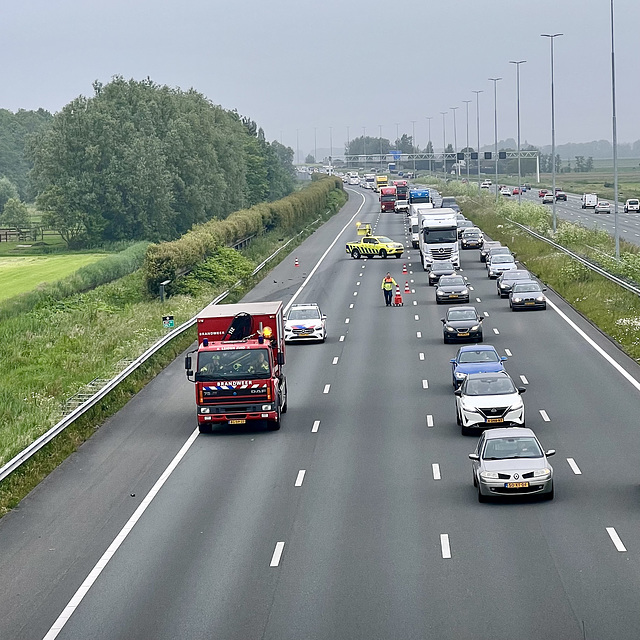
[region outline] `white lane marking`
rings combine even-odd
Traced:
[[[484,316],[485,317],[489,317],[489,313],[486,311],[483,312]]]
[[[351,303],[349,307],[351,309],[355,308],[354,307],[354,303]]]
[[[523,384],[529,384],[528,381],[528,380],[524,375],[520,375],[520,378]]]
[[[345,338],[344,334],[343,336],[342,334],[339,339],[339,342],[344,342]]]
[[[417,322],[419,320],[419,316],[417,314],[416,316],[415,314],[414,318]]]
[[[408,265],[410,268],[412,265],[412,263],[409,262]]]
[[[419,330],[416,334],[416,335],[419,340],[422,336],[421,332]]]
[[[419,354],[419,358],[422,362],[425,358],[425,354],[422,352],[420,352]]]
[[[360,272],[359,277],[362,277],[363,274],[361,273]]]
[[[428,389],[428,380],[424,379],[422,381],[422,385],[423,389]]]
[[[433,479],[436,480],[440,480],[441,478],[441,474],[440,467],[438,463],[433,463],[432,465],[432,469]]]
[[[302,469],[304,470],[299,470],[295,483],[294,487],[298,487],[302,486],[306,471],[306,470]]]
[[[624,377],[638,390],[640,391],[640,382],[635,378],[608,354],[567,316],[551,301],[547,299],[547,304],[568,324],[591,346]]]
[[[614,545],[619,552],[626,552],[627,550],[620,538],[614,527],[606,527],[606,530]]]
[[[410,269],[409,274],[413,274],[413,271],[411,270]],[[413,280],[412,281],[413,283]]]
[[[467,288],[471,291],[472,291],[475,289],[471,286],[470,286]]]
[[[280,541],[276,543],[276,544],[272,558],[270,563],[270,567],[277,567],[279,564],[284,549],[285,541]]]
[[[354,291],[353,296],[357,296],[358,294],[358,292],[356,291]]]
[[[494,334],[499,335],[499,331],[498,329],[494,327],[493,330]]]
[[[478,297],[476,297],[476,302],[480,303],[481,301],[482,300]]]
[[[434,425],[433,415],[429,414],[426,416],[427,427],[433,427]]]
[[[411,281],[409,282],[414,283],[414,280],[412,279],[409,280]]]
[[[351,319],[347,318],[345,320],[345,324],[349,324],[350,320]]]
[[[414,294],[415,294],[415,289],[411,289],[411,293]]]
[[[335,365],[338,363],[339,359],[339,357],[337,356],[333,358],[332,364]]]
[[[512,353],[509,349],[505,348],[504,351],[505,353],[508,357],[512,357]]]
[[[360,286],[360,281],[357,281],[356,286]]]
[[[414,306],[417,306],[417,301],[414,300],[413,303]]]
[[[550,418],[545,410],[539,410],[539,412],[542,418],[545,422],[550,422]]]
[[[328,394],[330,390],[331,385],[330,384],[326,384],[324,387],[323,393],[326,394]]]
[[[440,534],[440,539],[442,558],[444,559],[448,559],[452,557],[451,552],[450,543],[448,534]]]
[[[582,473],[580,469],[577,464],[573,458],[567,458],[567,461],[573,472],[577,475],[581,475]]]
[[[341,236],[352,223],[360,213],[362,208],[366,202],[366,199],[363,194],[352,189],[348,189],[361,196],[363,201],[355,213],[338,233],[332,242],[322,255],[296,292],[294,294],[285,307],[283,312],[286,314],[299,295],[303,290],[322,263],[330,251],[335,245]]]
[[[43,640],[52,640],[56,638],[83,599],[123,542],[127,537],[167,480],[198,437],[199,432],[196,428],[145,497],[83,582],[49,630]]]
[[[318,431],[320,424],[320,420],[315,420],[312,427],[312,433],[318,432]]]

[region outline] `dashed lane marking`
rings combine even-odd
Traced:
[[[528,380],[524,375],[520,375],[520,378],[523,384],[529,384],[528,381]]]
[[[306,471],[307,470],[299,470],[295,483],[294,487],[298,487],[302,486]]]
[[[331,385],[330,384],[326,384],[324,387],[323,393],[326,394],[328,394],[330,390]]]
[[[614,527],[606,527],[606,530],[614,545],[619,552],[626,552],[627,550],[619,536]]]
[[[440,534],[440,539],[442,558],[445,559],[449,559],[452,557],[450,543],[448,534]]]
[[[416,335],[419,340],[422,336],[421,332],[419,330],[416,334]]]
[[[312,433],[318,432],[318,431],[320,424],[320,420],[315,420],[312,427]]]
[[[345,338],[344,334],[343,336],[342,334],[339,339],[339,342],[344,342]]]
[[[505,348],[504,351],[505,353],[508,357],[512,357],[512,353],[509,349]]]
[[[580,469],[577,464],[573,458],[567,458],[567,461],[570,467],[576,476],[577,475],[581,475],[582,473]]]
[[[545,422],[549,422],[551,421],[550,418],[545,410],[539,410],[539,412],[542,418]]]
[[[350,320],[348,317],[345,319],[345,324],[349,324]]]
[[[438,463],[432,463],[432,469],[433,479],[436,480],[440,480],[441,478],[441,474],[440,467]]]
[[[423,389],[428,389],[428,380],[424,379],[422,381],[422,385]]]
[[[427,428],[428,427],[433,427],[434,425],[433,415],[429,414],[426,417]]]
[[[337,355],[335,358],[334,356],[332,363],[333,365],[337,365],[339,360],[339,358]]]
[[[273,555],[270,563],[270,567],[275,567],[279,566],[282,554],[284,549],[285,543],[284,541],[280,541],[276,543]]]
[[[422,352],[420,352],[419,355],[419,360],[423,361],[425,358],[425,354]]]
[[[494,327],[493,330],[494,334],[499,335],[499,331],[498,329]]]
[[[476,302],[480,303],[481,302],[481,298],[477,297],[476,298]]]

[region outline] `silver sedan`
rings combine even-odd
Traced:
[[[544,451],[533,431],[527,428],[503,428],[484,432],[479,439],[475,452],[468,456],[472,460],[473,484],[478,489],[478,502],[486,502],[490,496],[533,495],[541,495],[551,501],[554,496],[553,469],[546,459],[555,454],[555,450]]]

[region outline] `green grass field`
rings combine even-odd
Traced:
[[[93,253],[89,254],[76,254],[45,256],[0,257],[0,301],[34,289],[43,282],[52,282],[66,277],[81,267],[99,260],[107,254]]]

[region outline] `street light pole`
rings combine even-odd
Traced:
[[[614,215],[615,253],[616,259],[620,260],[620,243],[618,223],[618,200],[619,196],[618,189],[618,173],[617,150],[617,135],[616,112],[615,66],[614,41],[614,0],[610,0],[611,27],[611,63],[612,107],[612,129],[614,176]]]
[[[363,155],[364,157],[363,164],[365,164],[365,171],[366,169],[366,127],[362,126],[363,132]]]
[[[468,154],[470,160],[469,143],[469,104],[473,100],[462,100],[466,105],[466,149],[467,151],[465,155],[465,159],[467,178],[467,186],[469,183],[469,161],[466,159]]]
[[[333,155],[332,140],[332,128],[330,125],[329,129],[330,139],[330,154],[329,159],[330,175],[334,174],[333,173],[332,167],[333,163],[332,159]]]
[[[447,173],[446,172],[446,136],[445,117],[447,113],[446,111],[444,112],[440,112],[443,117],[443,168],[444,178],[446,182]]]
[[[413,176],[415,180],[416,174],[416,155],[415,132],[415,125],[416,121],[412,120],[412,141],[413,163]]]
[[[458,106],[449,108],[453,111],[454,133],[454,151],[455,155],[456,173],[456,177],[459,178],[459,166],[457,158],[457,150],[458,152],[457,143],[457,138],[456,115],[456,110],[460,107],[456,107]]]
[[[476,94],[476,102],[477,136],[477,144],[478,162],[477,166],[478,180],[478,193],[480,194],[481,185],[480,178],[480,134],[479,103],[479,94],[483,92],[483,90],[475,90],[472,92]]]
[[[431,159],[433,155],[433,145],[431,142],[431,121],[434,117],[425,117],[428,121],[428,143],[427,147],[428,149],[430,144],[431,146],[431,156],[429,160],[429,171],[431,174],[433,170],[432,167],[432,159]]]
[[[526,62],[524,59],[519,61],[510,61],[510,63],[516,65],[517,75],[517,134],[518,156],[518,204],[521,204],[521,139],[520,116],[520,65]]]
[[[314,162],[317,163],[317,127],[314,127]]]
[[[349,133],[350,128],[347,124],[346,128],[347,132],[347,150],[350,155],[350,131]],[[348,162],[347,164],[348,168],[350,165]]]
[[[551,116],[552,138],[552,191],[553,195],[552,212],[552,227],[555,235],[557,225],[555,188],[556,170],[555,143],[555,113],[554,90],[554,41],[556,37],[564,35],[561,33],[557,33],[555,34],[541,34],[542,37],[547,37],[550,39],[551,63]]]
[[[380,163],[381,171],[383,166],[382,157],[382,126],[383,125],[379,124],[379,136],[380,156]]]
[[[299,149],[299,130],[297,127],[296,132],[296,164],[298,165],[300,164]]]
[[[496,203],[499,195],[498,184],[498,131],[497,108],[497,82],[503,78],[489,78],[489,80],[494,82],[494,128],[495,142],[494,146],[495,158],[495,178],[496,182],[495,186],[496,192]]]

